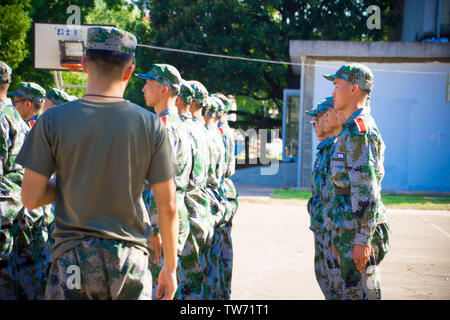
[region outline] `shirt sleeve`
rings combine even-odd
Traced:
[[[173,152],[166,129],[160,119],[155,120],[155,133],[150,133],[153,138],[154,146],[152,149],[151,161],[146,178],[149,184],[151,185],[171,179],[177,174],[178,168],[174,153]]]
[[[55,170],[55,157],[52,151],[52,146],[53,140],[51,126],[51,118],[49,117],[49,113],[46,113],[41,116],[28,134],[20,151],[15,161],[20,164],[25,168],[27,168],[43,175],[49,178],[51,177]]]
[[[377,149],[377,140],[367,134],[361,135],[357,134],[347,140],[347,163],[351,192],[350,196],[353,215],[357,226],[354,243],[367,246],[371,244],[372,238],[376,227],[377,213],[377,205],[380,200],[380,185],[377,173],[377,168],[380,161],[380,154]]]

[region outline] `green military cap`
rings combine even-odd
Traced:
[[[181,99],[183,101],[188,104],[191,104],[195,95],[195,91],[194,90],[188,82],[182,79],[180,88],[180,92],[178,95]]]
[[[137,43],[136,37],[132,34],[128,32],[112,27],[89,27],[87,34],[87,49],[105,50],[119,52],[135,56],[135,50]]]
[[[5,83],[10,83],[11,81],[12,69],[4,62],[0,61],[0,82]]]
[[[203,107],[206,107],[207,99],[208,95],[208,91],[203,84],[198,81],[194,80],[189,80],[191,81],[187,81],[191,86],[193,89],[195,93],[194,98],[193,96],[193,101],[197,103]]]
[[[17,96],[22,96],[27,99],[34,102],[40,102],[44,101],[44,97],[46,96],[46,91],[39,85],[35,83],[29,82],[21,82],[18,87],[16,91],[11,92],[7,93],[10,95]]]
[[[153,64],[150,70],[145,74],[137,74],[136,76],[139,78],[149,80],[155,80],[165,86],[174,89],[178,93],[180,90],[181,82],[182,78],[178,70],[174,66],[167,64]]]
[[[221,116],[224,111],[225,106],[221,99],[216,96],[212,96],[211,94],[210,98],[212,102],[212,109],[216,112],[218,116]]]
[[[325,79],[332,81],[335,79],[340,79],[348,81],[353,84],[357,84],[361,89],[367,91],[369,94],[373,86],[374,80],[374,76],[371,70],[366,65],[358,63],[352,63],[341,66],[335,74],[328,75],[324,75]]]
[[[305,111],[305,113],[311,116],[314,116],[325,113],[326,112],[330,109],[334,108],[333,97],[331,96],[329,97],[327,97],[321,101],[317,104],[316,108],[310,109],[312,110]]]
[[[53,88],[47,92],[46,97],[48,99],[53,103],[56,105],[57,105],[74,100],[73,97],[74,96],[71,96],[64,91],[56,88]]]
[[[223,112],[227,114],[231,106],[231,102],[230,101],[224,94],[220,93],[215,93],[211,96],[219,98],[222,102],[224,106]]]

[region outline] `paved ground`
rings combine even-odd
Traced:
[[[239,184],[238,191],[247,189],[246,193],[242,192],[241,204],[233,224],[234,261],[232,299],[324,299],[315,279],[313,265],[313,241],[312,232],[308,229],[309,217],[304,202],[292,200],[274,200],[260,194],[268,191],[262,188],[255,197],[250,197],[250,184],[243,188]],[[381,275],[383,299],[450,299],[450,212],[446,211],[392,210],[387,211],[392,230],[392,249],[381,265]]]

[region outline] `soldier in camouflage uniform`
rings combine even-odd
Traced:
[[[221,273],[221,283],[222,287],[221,291],[220,298],[226,300],[230,300],[232,279],[233,250],[231,234],[232,228],[232,220],[238,208],[237,193],[236,187],[230,178],[235,173],[235,147],[234,134],[228,124],[227,115],[231,107],[231,101],[221,93],[218,93],[213,95],[219,99],[224,103],[224,108],[218,126],[222,134],[225,150],[225,171],[220,188],[222,196],[226,199],[226,204],[224,217],[223,221],[219,224],[219,230],[221,230],[221,239],[220,243],[221,247],[220,253]]]
[[[323,208],[325,203],[329,201],[329,198],[326,186],[327,176],[329,172],[330,152],[334,138],[330,134],[325,121],[325,115],[329,110],[333,108],[333,97],[328,97],[320,102],[315,109],[309,110],[304,113],[314,117],[313,125],[317,138],[320,142],[317,147],[316,159],[314,165],[312,173],[312,197],[308,200],[307,208],[311,219],[310,228],[313,232],[314,236],[315,250],[314,263],[316,279],[326,299],[331,299],[331,290],[330,283],[328,279],[328,274],[327,260],[325,256],[324,243],[325,238],[329,232],[323,225]]]
[[[181,289],[180,294],[180,299],[187,300],[200,300],[204,299],[204,284],[206,268],[206,245],[213,232],[209,217],[210,207],[206,190],[207,172],[209,162],[208,143],[206,137],[206,129],[203,124],[193,120],[193,116],[190,111],[190,106],[196,96],[196,91],[187,81],[183,80],[181,86],[180,92],[177,98],[177,106],[180,117],[187,129],[192,139],[192,171],[189,177],[189,182],[185,198],[185,202],[189,214],[190,232],[180,258],[181,267],[180,282]],[[201,118],[201,107],[197,111]],[[196,88],[198,93],[198,85]]]
[[[208,171],[208,190],[210,195],[212,206],[212,223],[214,227],[214,233],[207,257],[208,265],[208,284],[210,291],[209,299],[221,299],[221,295],[223,287],[222,281],[223,267],[221,260],[221,249],[223,223],[227,209],[227,203],[224,197],[221,187],[226,168],[225,155],[226,152],[222,132],[217,126],[222,112],[224,108],[224,104],[219,98],[215,97],[209,96],[206,111],[205,120],[208,131],[208,138],[211,155],[211,165]]]
[[[335,140],[332,150],[329,179],[330,200],[326,209],[325,223],[332,231],[332,236],[326,247],[331,247],[340,276],[335,282],[334,287],[336,291],[335,299],[381,299],[381,292],[379,280],[379,264],[383,259],[389,248],[390,231],[381,197],[381,181],[384,175],[384,169],[383,165],[385,146],[374,120],[368,111],[367,104],[367,97],[372,89],[374,77],[371,71],[367,66],[360,64],[343,65],[334,75],[325,75],[326,79],[334,82],[334,107],[342,112],[347,120],[342,124],[343,130]],[[334,273],[329,276],[334,278]]]
[[[0,62],[0,82],[3,89],[2,102],[0,108],[0,117],[2,160],[1,182],[2,196],[0,235],[0,244],[2,248],[0,260],[1,267],[0,286],[0,299],[28,299],[33,300],[42,298],[47,280],[47,270],[49,262],[48,241],[48,225],[53,221],[53,216],[48,206],[31,210],[24,208],[21,201],[21,185],[23,177],[23,168],[14,161],[23,143],[29,128],[19,113],[6,98],[6,91],[11,79],[11,69],[3,68],[4,64]],[[42,98],[40,90],[35,91],[34,87],[41,89],[38,85],[30,84],[30,86],[19,86],[18,92],[13,92],[9,94],[20,96],[31,100],[40,102]],[[15,97],[16,101],[21,99]]]
[[[50,108],[76,99],[76,98],[77,97],[71,96],[64,91],[56,88],[53,88],[46,93],[45,102],[43,109],[43,112]]]
[[[28,124],[32,128],[39,117],[42,114],[45,101],[46,90],[39,85],[35,83],[27,82],[21,82],[16,91],[8,94],[17,96],[23,99],[17,99],[15,105],[16,109],[18,110],[22,117]]]
[[[146,74],[139,74],[136,76],[147,81],[142,90],[145,97],[147,106],[153,106],[166,127],[176,157],[178,162],[178,173],[175,179],[177,208],[179,220],[178,256],[181,256],[187,239],[190,233],[190,228],[188,211],[185,200],[190,174],[192,170],[192,139],[185,126],[179,116],[178,111],[175,105],[176,99],[179,93],[182,79],[180,73],[175,67],[165,64],[154,64]],[[157,210],[153,194],[151,190],[144,190],[143,195],[144,202],[148,210],[153,228],[153,235],[151,238],[151,244],[155,251],[156,264],[152,265],[152,273],[154,281],[154,287],[156,287],[159,271],[161,268],[162,259],[159,258],[161,254]],[[177,274],[179,279],[183,271],[179,262]],[[177,291],[176,298],[180,299],[180,285]],[[162,89],[166,95],[161,95]]]

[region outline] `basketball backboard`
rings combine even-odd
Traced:
[[[100,25],[78,25],[62,24],[40,23],[34,23],[34,69],[54,70],[65,71],[71,70],[66,66],[76,64],[83,55],[86,45],[88,28],[94,26]]]

